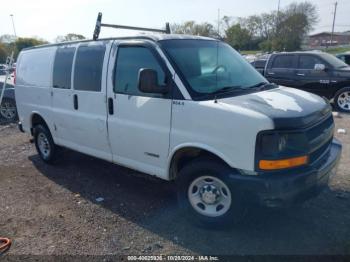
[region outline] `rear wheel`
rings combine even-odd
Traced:
[[[0,114],[2,119],[8,122],[13,122],[17,120],[17,110],[15,101],[12,99],[7,98],[3,98],[3,100],[0,107]]]
[[[245,209],[242,196],[238,192],[235,187],[229,179],[229,175],[232,173],[232,169],[223,164],[209,158],[200,158],[191,162],[181,170],[177,181],[178,187],[178,199],[180,207],[185,215],[192,221],[197,224],[212,227],[226,226],[230,224],[233,225],[241,220],[245,213]]]
[[[337,92],[334,99],[335,103],[335,105],[338,111],[346,112],[350,112],[350,87],[349,87],[341,89]]]
[[[55,145],[50,132],[48,128],[44,125],[38,124],[40,125],[35,126],[34,131],[34,139],[36,148],[39,155],[41,159],[47,163],[52,164],[55,160],[56,153],[57,149],[57,146]]]

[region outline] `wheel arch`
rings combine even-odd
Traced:
[[[34,133],[34,128],[36,125],[41,124],[48,128],[49,132],[50,130],[51,135],[52,133],[49,126],[42,115],[38,112],[35,111],[34,113],[33,111],[30,117],[30,131],[32,136]]]
[[[338,104],[337,98],[338,98],[340,94],[346,90],[349,90],[350,92],[350,85],[348,84],[349,85],[345,85],[337,89],[335,93],[334,94],[333,99],[334,97],[334,103],[336,108],[338,109],[341,107]],[[341,110],[343,110],[342,108]],[[348,112],[347,110],[346,112]]]
[[[180,170],[190,161],[200,156],[207,156],[220,162],[228,166],[231,166],[229,160],[222,154],[213,148],[206,145],[198,144],[193,144],[189,143],[187,144],[183,144],[178,146],[173,149],[169,157],[168,166],[168,176],[169,180],[175,180]]]

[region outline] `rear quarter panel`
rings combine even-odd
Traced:
[[[43,47],[23,51],[20,53],[17,64],[16,75],[15,95],[16,96],[19,119],[22,122],[23,128],[26,132],[30,132],[32,114],[37,113],[43,117],[51,130],[52,130],[52,124],[50,112],[51,112],[51,98],[52,76],[52,70],[56,47]]]

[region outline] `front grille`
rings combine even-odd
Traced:
[[[327,151],[329,147],[332,142],[334,130],[334,121],[332,116],[328,117],[328,118],[312,127],[306,131],[306,135],[308,139],[309,143],[310,163],[312,163],[321,157],[325,151]]]
[[[324,152],[328,150],[329,147],[332,142],[332,139],[331,139],[328,141],[323,145],[311,153],[309,159],[310,159],[310,163],[312,163],[316,161],[322,156]]]

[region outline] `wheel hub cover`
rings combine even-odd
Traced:
[[[201,188],[200,193],[202,200],[207,204],[215,204],[218,200],[220,196],[220,193],[218,189],[213,185],[206,185]]]

